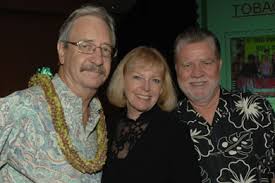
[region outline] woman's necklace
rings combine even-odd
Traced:
[[[64,112],[60,101],[57,94],[51,81],[52,74],[48,72],[43,68],[40,73],[36,74],[31,78],[29,82],[29,86],[40,85],[44,91],[49,107],[50,112],[55,130],[57,134],[58,145],[69,163],[78,170],[83,173],[94,173],[100,171],[105,163],[106,159],[107,147],[107,134],[105,121],[105,117],[102,110],[100,110],[100,118],[96,128],[97,136],[97,142],[98,148],[94,159],[85,159],[79,155],[77,151],[75,150],[69,135],[69,130],[67,125],[65,121]]]

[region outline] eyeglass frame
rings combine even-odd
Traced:
[[[96,46],[97,45],[92,42],[94,41],[88,40],[81,40],[76,42],[64,40],[60,41],[64,43],[70,44],[77,47],[77,51],[84,54],[94,54],[97,48],[100,48],[101,53],[103,53],[103,51],[101,50],[103,50],[102,46]],[[81,50],[79,45],[84,42],[88,42],[94,45],[95,47],[92,50],[94,51],[90,52],[86,52]],[[108,44],[103,44],[109,46],[110,46],[111,50],[112,48],[111,55],[110,53],[110,58],[112,58],[116,57],[117,53],[117,48],[114,47]],[[108,56],[103,55],[103,57],[107,58]]]

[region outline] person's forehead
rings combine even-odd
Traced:
[[[204,43],[192,43],[181,48],[180,52],[177,55],[176,59],[176,63],[183,62],[199,62],[209,60],[215,60],[216,58],[215,50],[210,44]]]
[[[160,73],[162,74],[164,70],[164,69],[163,65],[157,64],[153,64],[149,62],[149,63],[144,62],[140,61],[142,62],[135,62],[130,65],[129,65],[127,70],[130,72],[149,72]]]
[[[106,24],[106,22],[101,18],[97,16],[93,15],[83,15],[85,16],[81,16],[75,19],[73,23],[74,25],[75,26],[79,24],[83,24],[84,25],[88,23],[89,23],[89,24],[94,22],[97,23],[101,22],[102,23]]]
[[[90,39],[91,41],[94,35],[94,39],[97,38],[102,38],[104,41],[105,42],[111,43],[111,36],[109,28],[105,21],[104,21],[100,18],[96,16],[87,15],[78,18],[73,22],[69,36],[70,37],[77,37],[82,36],[84,40],[86,37],[88,41],[90,37]]]
[[[208,54],[206,55],[213,53],[211,54],[215,54],[215,49],[212,44],[204,41],[202,42],[197,42],[189,43],[182,45],[182,46],[179,53],[180,53],[179,56],[197,56],[199,54]]]
[[[187,42],[182,44],[181,48],[185,50],[186,47],[192,47],[207,48],[214,48],[214,43],[210,40],[206,39],[204,40],[191,42]],[[192,51],[191,49],[190,51]]]

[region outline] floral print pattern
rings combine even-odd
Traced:
[[[252,169],[249,168],[251,167],[242,160],[238,160],[237,162],[230,162],[227,168],[223,168],[220,172],[220,174],[217,179],[218,182],[223,183],[233,182],[234,183],[257,183],[255,175],[257,173],[256,171],[256,167],[255,167]],[[228,179],[224,179],[225,176]],[[240,172],[241,170],[241,174]]]
[[[233,125],[235,125],[237,129],[241,127],[245,130],[258,130],[256,129],[260,127],[259,126],[263,128],[270,125],[271,124],[271,120],[269,118],[271,114],[271,112],[269,111],[265,111],[266,107],[264,108],[260,106],[262,98],[260,98],[254,95],[249,97],[244,97],[236,95],[233,96],[239,99],[235,102],[236,108],[236,113],[241,116],[241,120],[234,122]],[[268,120],[263,120],[266,116]]]
[[[253,143],[251,137],[251,133],[241,132],[239,133],[235,133],[231,135],[228,137],[224,137],[220,138],[218,144],[217,149],[218,147],[219,152],[223,152],[223,155],[227,157],[230,157],[238,159],[242,159],[247,158],[247,157],[253,149]]]
[[[61,183],[101,183],[101,172],[93,174],[84,174],[72,167],[66,160],[61,150],[58,145],[56,133],[53,126],[51,117],[48,111],[48,105],[45,99],[43,92],[40,87],[32,87],[25,90],[15,92],[9,96],[0,99],[0,183],[28,183],[32,182],[39,183],[52,183],[56,182]],[[61,101],[63,108],[67,125],[68,125],[72,143],[81,155],[89,159],[94,157],[97,147],[95,127],[99,119],[100,104],[98,100],[92,100],[90,104],[90,117],[85,130],[82,124],[82,102],[81,98],[74,95],[61,80],[57,74],[53,79],[53,83]]]
[[[238,183],[267,182],[271,177],[275,177],[274,171],[275,167],[274,139],[275,131],[274,132],[275,116],[272,107],[264,97],[249,93],[240,93],[236,92],[232,93],[221,88],[220,98],[218,106],[215,112],[212,125],[209,125],[205,119],[197,112],[193,108],[189,100],[185,98],[179,102],[176,112],[180,122],[188,124],[190,132],[195,148],[198,153],[198,159],[201,169],[201,175],[203,178],[203,183]]]
[[[210,154],[214,149],[213,145],[209,139],[207,137],[209,136],[210,132],[210,130],[208,126],[207,125],[203,125],[202,122],[198,121],[189,121],[188,124],[192,126],[192,123],[196,122],[200,123],[203,129],[198,130],[197,128],[194,129],[190,129],[190,131],[191,137],[195,145],[195,149],[198,153],[199,151],[199,161],[201,158],[201,156],[206,157],[210,155]],[[196,144],[199,144],[199,142],[202,146],[206,147],[208,147],[204,149],[206,150],[201,151]]]

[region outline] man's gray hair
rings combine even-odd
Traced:
[[[112,17],[107,11],[104,7],[99,6],[95,5],[85,5],[74,11],[73,11],[65,21],[61,27],[59,31],[59,37],[58,41],[68,41],[68,37],[72,27],[74,21],[79,18],[85,16],[89,15],[91,16],[95,16],[103,20],[108,26],[110,30],[111,39],[112,43],[112,46],[115,47],[116,43],[115,27],[115,23],[113,18]]]

